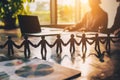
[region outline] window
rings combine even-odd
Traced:
[[[61,24],[74,23],[75,21],[75,0],[57,0],[57,20],[58,22],[56,23]]]
[[[81,0],[81,19],[87,11],[90,10],[88,2],[88,0]]]
[[[30,8],[31,6],[30,10],[32,15],[37,15],[39,17],[40,23],[41,24],[50,24],[50,0],[35,0],[35,2],[34,3],[30,3]]]
[[[33,3],[29,3],[31,4],[30,6],[31,14],[33,15],[37,15],[39,18],[41,24],[44,25],[63,25],[74,24],[80,21],[81,17],[83,16],[86,11],[85,8],[86,10],[86,6],[87,0],[35,0],[35,2]],[[83,3],[85,4],[82,4]]]

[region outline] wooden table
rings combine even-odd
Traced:
[[[61,65],[62,66],[73,69],[77,70],[81,72],[81,77],[80,77],[75,80],[83,80],[81,79],[90,80],[102,80],[107,79],[105,80],[110,80],[111,77],[114,78],[115,76],[114,70],[115,71],[117,66],[116,65],[117,63],[116,62],[117,58],[116,60],[116,54],[114,54],[114,51],[117,50],[119,51],[120,50],[119,47],[120,45],[118,43],[114,44],[112,42],[111,50],[112,48],[112,53],[113,53],[111,58],[106,55],[105,56],[104,58],[105,62],[103,62],[103,63],[98,60],[99,59],[94,56],[91,56],[87,57],[88,55],[92,53],[96,54],[95,50],[94,49],[94,44],[92,45],[88,45],[87,43],[87,48],[86,57],[84,61],[83,58],[79,55],[82,55],[83,54],[81,50],[81,46],[76,46],[76,47],[74,58],[71,58],[70,52],[69,49],[70,46],[69,45],[65,47],[64,46],[62,47],[63,49],[61,57],[61,59],[58,58],[56,54],[56,50],[55,52],[56,47],[51,48],[47,47],[47,61],[54,63],[57,63]],[[40,48],[41,47],[35,48],[31,47],[31,59],[35,58],[36,57],[40,59],[41,59]],[[70,39],[70,34],[78,34],[78,31],[77,33],[75,32],[64,32],[66,33],[61,33],[61,40],[62,38],[65,43]],[[50,43],[54,43],[55,39],[56,41],[56,36],[48,36],[44,38]],[[29,40],[36,44],[42,39],[39,37],[29,37]],[[23,49],[22,47],[19,51],[19,49],[15,49],[15,55],[18,56],[24,56],[23,53]],[[18,44],[20,44],[22,42],[23,38],[17,37],[18,38],[13,38],[14,41]],[[103,44],[99,45],[101,46],[101,50],[105,51],[105,45]],[[4,50],[0,50],[0,53],[5,54],[6,52],[6,47]],[[78,41],[81,39],[75,35],[75,39]],[[0,39],[2,40],[1,44],[2,43],[4,42],[6,38],[5,37]],[[4,31],[3,33],[5,33]],[[108,78],[109,76],[110,78]]]

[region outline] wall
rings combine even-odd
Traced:
[[[109,29],[112,25],[113,24],[116,13],[117,8],[118,6],[118,2],[115,1],[117,0],[101,0],[102,3],[101,6],[108,14],[108,27]]]

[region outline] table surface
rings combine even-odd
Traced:
[[[57,63],[61,65],[62,66],[77,70],[81,72],[81,76],[74,80],[105,80],[103,79],[109,80],[109,77],[115,78],[114,73],[116,69],[119,66],[116,66],[117,62],[116,55],[114,55],[114,51],[117,50],[119,51],[120,50],[120,44],[116,43],[117,44],[110,43],[113,45],[111,46],[112,52],[112,56],[111,58],[106,55],[105,56],[104,58],[105,62],[100,62],[94,55],[92,56],[87,57],[88,55],[93,53],[96,54],[95,50],[94,49],[94,44],[92,45],[88,45],[87,43],[87,50],[85,59],[81,58],[80,54],[81,55],[83,55],[82,51],[81,50],[81,46],[76,46],[76,48],[74,58],[71,58],[71,56],[69,50],[69,45],[65,47],[63,45],[63,51],[61,57],[61,59],[58,58],[55,51],[56,47],[51,48],[47,47],[47,61],[54,63]],[[6,35],[10,35],[14,37],[13,40],[17,43],[15,44],[20,44],[23,40],[22,36],[21,38],[20,30],[18,29],[9,31],[4,30],[0,30],[0,44],[4,44],[4,43],[7,39]],[[77,35],[81,35],[81,33],[79,32],[63,32],[65,33],[61,33],[61,39],[65,42],[67,42],[70,38],[70,34],[75,34],[75,38],[75,39],[79,41],[80,38],[78,37],[76,37],[76,33]],[[35,48],[31,47],[31,58],[29,59],[32,59],[36,57],[40,59],[41,59],[40,48],[41,47]],[[24,56],[23,52],[23,48],[19,49],[16,49],[14,50],[15,54],[15,56],[18,56],[23,57]],[[32,43],[36,44],[42,39],[39,37],[29,37],[29,39]],[[50,43],[54,43],[55,39],[56,41],[56,36],[54,35],[55,36],[51,35],[53,36],[48,36],[44,38]],[[7,48],[0,50],[0,55],[5,55],[3,54],[7,53]],[[105,46],[104,44],[100,44],[101,50],[105,50]],[[58,32],[62,32],[62,29],[58,30]],[[110,79],[113,80],[115,79]],[[108,79],[106,79],[107,77]],[[49,31],[49,28],[48,29]],[[54,29],[53,30],[54,32]],[[120,78],[118,79],[119,80]]]

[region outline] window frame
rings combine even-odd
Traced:
[[[52,27],[59,28],[63,28],[67,26],[71,26],[74,25],[74,24],[79,22],[81,18],[81,5],[80,0],[75,0],[75,6],[76,4],[75,9],[75,23],[67,24],[58,24],[57,21],[57,0],[50,0],[50,24],[45,24],[47,25],[43,24],[40,26],[47,27]]]

